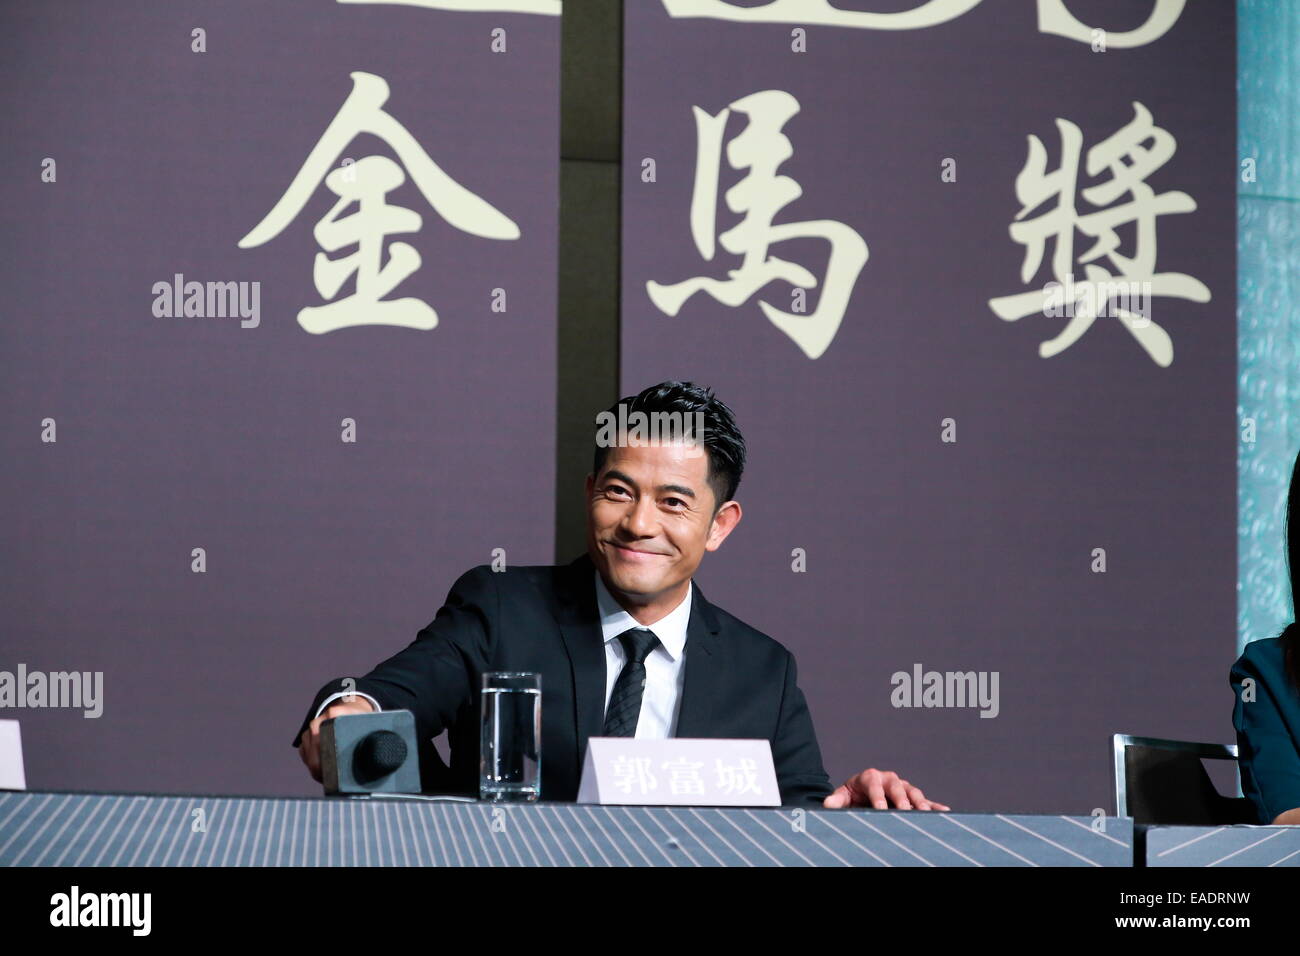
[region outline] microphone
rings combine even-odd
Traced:
[[[401,767],[407,757],[408,749],[404,740],[397,734],[389,730],[377,730],[366,735],[357,745],[354,754],[353,763],[354,775],[358,782],[371,783]]]
[[[326,795],[385,793],[419,794],[420,776],[414,717],[408,709],[373,713],[346,715],[323,721],[320,728],[320,748],[322,783]]]

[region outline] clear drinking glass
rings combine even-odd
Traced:
[[[534,801],[540,798],[541,719],[541,674],[526,672],[492,672],[482,674],[480,799],[497,801]]]

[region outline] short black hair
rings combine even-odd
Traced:
[[[618,419],[620,406],[625,406],[628,415],[635,411],[645,412],[680,413],[684,422],[691,422],[696,413],[702,413],[704,446],[708,456],[708,481],[715,495],[715,513],[722,504],[734,498],[743,472],[745,461],[745,441],[736,424],[732,410],[715,396],[710,388],[689,382],[665,381],[642,390],[639,394],[623,398],[604,413]],[[609,447],[596,440],[592,476],[599,476],[608,455]]]

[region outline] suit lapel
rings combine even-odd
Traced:
[[[586,753],[588,739],[603,733],[606,680],[606,658],[594,583],[595,568],[588,555],[583,554],[561,570],[555,614],[571,664],[575,700],[576,758],[579,773]],[[712,735],[712,703],[724,666],[722,646],[718,638],[719,624],[713,609],[697,583],[693,583],[692,604],[688,623],[684,680],[675,737],[707,737]]]
[[[713,737],[712,707],[724,663],[721,643],[717,637],[719,626],[711,605],[707,601],[697,583],[693,583],[692,602],[687,634],[684,681],[675,733],[676,737]]]

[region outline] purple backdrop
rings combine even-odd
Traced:
[[[0,525],[6,532],[0,595],[6,615],[0,670],[104,672],[103,716],[90,720],[73,710],[0,711],[22,720],[30,788],[317,793],[287,742],[318,686],[330,677],[358,673],[406,643],[434,615],[455,576],[503,547],[510,563],[549,563],[553,552],[556,226],[559,17],[454,13],[414,7],[301,0],[119,3],[9,2],[0,7],[0,60],[4,65],[1,200],[7,219],[1,270],[7,306],[0,327]],[[358,235],[328,238],[336,261],[361,245],[371,271],[407,242],[422,264],[395,284],[369,273],[360,290],[350,267],[324,292],[312,281],[317,229],[337,198],[318,177],[305,183],[307,204],[265,243],[237,245],[276,205],[352,92],[354,71],[380,76],[390,88],[379,133],[349,134],[319,173],[368,156],[387,156],[404,180],[385,199],[420,215],[421,226],[385,230],[374,206],[378,160],[352,170],[371,189],[368,215],[333,227],[366,226]],[[155,316],[153,287],[180,272],[190,282],[260,282],[260,319]],[[416,299],[437,312],[436,328],[355,324],[382,316],[375,300]],[[370,300],[335,317],[346,326],[314,335],[298,324],[299,311],[368,292]],[[424,195],[392,132],[394,120],[442,172]],[[475,195],[517,228],[518,237],[473,199]],[[206,571],[192,571],[194,548],[205,549]],[[41,180],[46,157],[57,162],[55,182]],[[57,442],[42,441],[44,419],[54,419]],[[493,51],[494,29],[504,28],[505,52]],[[355,421],[355,442],[345,442],[343,419]],[[207,52],[193,52],[198,27]]]
[[[708,383],[734,408],[750,445],[750,468],[739,489],[745,519],[699,576],[710,598],[793,649],[834,783],[867,766],[897,770],[954,809],[1079,812],[1112,807],[1109,750],[1112,732],[1229,742],[1235,594],[1235,28],[1233,4],[1191,3],[1163,37],[1129,49],[1114,34],[1140,27],[1153,5],[1068,0],[1075,17],[1110,28],[1108,49],[1038,30],[1034,5],[985,2],[937,26],[902,30],[670,17],[661,1],[625,4],[622,393],[671,376]],[[1070,347],[1046,359],[1037,351],[1070,321],[1040,312],[1009,322],[993,312],[990,299],[1036,290],[1053,278],[1054,233],[1045,239],[1041,267],[1021,279],[1026,250],[1008,231],[1023,207],[1016,190],[1032,134],[1043,143],[1048,178],[1063,162],[1059,118],[1081,133],[1077,185],[1026,177],[1026,188],[1054,186],[1025,203],[1026,224],[1066,201],[1081,217],[1139,200],[1153,235],[1127,217],[1065,220],[1079,280],[1096,235],[1114,227],[1120,244],[1090,259],[1113,274],[1180,273],[1205,286],[1210,299],[1154,295],[1149,318],[1171,337],[1173,364],[1165,364],[1116,316],[1101,317]],[[696,107],[712,116],[745,97],[769,89],[791,94],[800,108],[780,127],[793,153],[776,171],[799,185],[788,194],[749,162],[774,155],[774,123],[755,100],[734,107],[726,125],[716,203],[697,188]],[[802,237],[764,247],[765,226],[825,221],[841,226],[790,226],[784,233],[836,235],[847,257],[853,230],[869,248],[834,337],[815,359],[795,339],[812,325],[821,289],[835,293],[824,239]],[[671,316],[646,290],[701,276],[726,281],[748,255],[761,270],[770,255],[801,265],[819,281],[797,314],[790,281],[775,278],[731,304],[698,290]],[[969,707],[894,707],[892,674],[924,671],[998,673],[998,716]],[[1128,142],[1111,157],[1089,152],[1135,120],[1135,101],[1177,142],[1174,154],[1125,189],[1099,189],[1135,157]],[[716,210],[717,251],[706,260],[691,234],[692,199]],[[897,13],[918,3],[840,3],[839,7]],[[764,315],[759,301],[792,315],[793,337]],[[1171,212],[1168,192],[1191,196],[1195,211]],[[944,441],[944,420],[954,420],[956,441]]]

